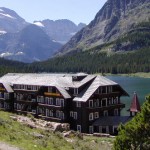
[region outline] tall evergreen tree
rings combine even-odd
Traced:
[[[141,112],[136,115],[132,120],[125,125],[120,125],[119,129],[119,133],[114,143],[114,149],[117,150],[149,150],[150,148],[150,96],[147,96],[146,98],[146,102],[143,104]]]

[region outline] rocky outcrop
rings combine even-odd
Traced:
[[[71,39],[67,44],[63,46],[59,53],[60,55],[62,54],[73,53],[73,51],[77,52],[78,51],[82,51],[100,45],[104,43],[110,42],[117,39],[119,37],[123,35],[130,30],[132,26],[139,23],[144,21],[148,21],[150,17],[150,13],[149,8],[150,10],[150,4],[149,0],[108,0],[102,8],[96,15],[94,20],[87,26],[84,28],[74,36]]]
[[[43,120],[37,119],[33,117],[29,118],[31,117],[19,116],[10,116],[10,118],[21,123],[26,125],[27,126],[31,128],[37,128],[46,130],[57,131],[61,132],[65,131],[65,132],[70,130],[70,125],[67,123],[60,123],[47,121]],[[40,135],[34,134],[36,135],[34,136],[42,136]]]

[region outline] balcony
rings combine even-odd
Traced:
[[[113,92],[109,93],[96,93],[95,92],[94,97],[99,97],[103,98],[106,97],[119,96],[120,94],[120,92]]]
[[[1,87],[0,86],[0,91],[3,91],[1,92],[5,91],[5,89]]]
[[[87,107],[88,110],[92,110],[93,112],[93,108],[95,111],[99,111],[100,109],[100,111],[113,109],[118,108],[124,108],[125,106],[125,104],[120,103],[118,104],[114,104],[106,106],[92,107]]]
[[[36,112],[26,111],[17,109],[13,110],[18,113],[25,114],[25,115],[29,114],[36,115]]]
[[[33,105],[38,103],[35,101],[30,100],[32,101],[29,100],[25,100],[21,99],[23,100],[16,100],[17,104],[18,103],[28,104]]]
[[[57,122],[63,122],[64,120],[59,118],[51,117],[40,115],[37,116],[40,118],[48,121]]]
[[[38,103],[38,106],[49,108],[56,110],[61,110],[65,109],[65,106],[55,105],[54,105],[50,104],[52,105],[43,103]]]
[[[62,97],[63,96],[59,93],[56,93],[44,92],[44,95],[47,96]]]
[[[25,89],[14,89],[15,92],[19,92],[30,93],[37,93],[38,91],[37,90]]]

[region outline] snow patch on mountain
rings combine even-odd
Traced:
[[[4,12],[4,10],[0,9],[1,12]]]
[[[1,53],[0,56],[2,58],[12,56],[18,56],[25,55],[25,53],[20,51],[16,53],[7,52]]]
[[[15,54],[16,55],[25,55],[25,53],[20,51]]]
[[[0,15],[13,19],[17,19],[16,18],[8,14],[0,13]]]
[[[2,32],[0,29],[0,35],[5,34],[8,32],[2,30]]]
[[[14,53],[7,52],[6,53],[2,53],[1,52],[0,57],[6,57],[14,55],[12,54]]]
[[[32,24],[34,24],[40,27],[46,27],[40,22],[35,22]]]
[[[72,36],[74,35],[78,32],[73,32],[69,34]]]

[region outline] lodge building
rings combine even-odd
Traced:
[[[69,123],[71,129],[79,131],[85,133],[92,133],[96,132],[105,133],[115,134],[118,123],[127,121],[128,119],[120,116],[121,109],[126,105],[121,103],[121,96],[128,96],[128,93],[118,84],[102,76],[98,75],[90,75],[82,73],[74,74],[29,74],[9,73],[0,78],[0,106],[1,110],[11,111],[22,114],[27,114],[29,113],[35,116],[35,117],[50,121],[56,122]],[[111,119],[114,123],[109,123]]]

